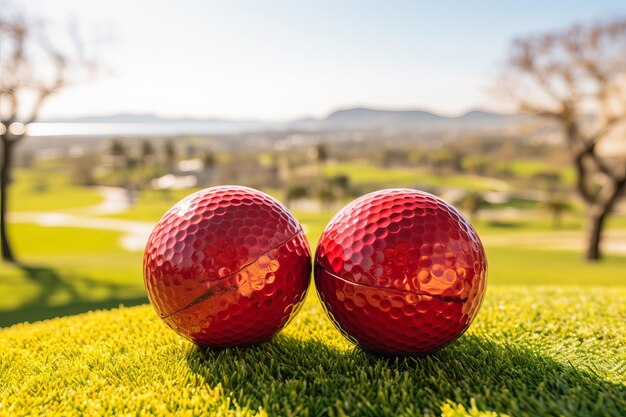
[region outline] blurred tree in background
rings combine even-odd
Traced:
[[[318,162],[322,165],[326,163],[329,157],[328,146],[324,143],[318,143],[315,148],[316,150],[316,157]]]
[[[543,203],[546,209],[551,213],[552,219],[552,224],[554,229],[560,229],[562,225],[562,219],[564,212],[572,210],[572,206],[566,196],[557,194],[550,194],[547,199]]]
[[[217,161],[216,156],[214,152],[210,150],[206,151],[205,152],[203,158],[203,165],[206,170],[212,170],[216,165]]]
[[[140,162],[144,168],[151,163],[154,157],[155,153],[154,147],[149,139],[145,139],[141,141],[140,150]]]
[[[81,77],[94,71],[96,63],[85,56],[84,48],[75,31],[69,31],[69,37],[75,47],[72,51],[57,49],[50,33],[45,31],[46,27],[43,23],[27,19],[20,11],[5,6],[0,12],[0,37],[1,41],[0,66],[0,144],[2,155],[0,166],[0,235],[2,259],[13,263],[15,259],[7,233],[6,224],[7,199],[12,167],[14,162],[14,148],[25,136],[28,125],[36,121],[42,107],[48,99]]]
[[[461,200],[460,203],[461,207],[468,211],[470,217],[470,221],[474,223],[478,222],[478,215],[480,210],[488,206],[488,204],[482,192],[476,191],[468,191]]]
[[[285,197],[288,205],[291,206],[297,200],[309,197],[309,187],[305,184],[290,184],[287,188]]]
[[[172,140],[167,140],[164,145],[164,151],[166,163],[167,168],[170,173],[174,171],[176,160],[177,155],[176,148]]]
[[[588,230],[586,260],[596,260],[601,258],[600,244],[605,223],[626,187],[626,156],[611,157],[610,153],[602,150],[600,145],[617,134],[620,141],[626,141],[626,130],[618,131],[617,127],[626,123],[626,18],[605,24],[577,25],[565,31],[518,39],[513,42],[503,85],[521,110],[554,120],[562,129],[566,144],[570,150],[577,177],[576,190],[587,206]]]
[[[129,193],[131,188],[131,171],[134,164],[130,155],[130,153],[125,144],[121,139],[113,139],[109,146],[109,152],[113,158],[114,167],[121,168],[122,178],[122,185]]]
[[[120,161],[120,165],[125,165],[125,161],[128,155],[127,149],[123,142],[119,139],[112,139],[110,146],[110,154]]]

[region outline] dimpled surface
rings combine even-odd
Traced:
[[[345,207],[330,221],[320,239],[315,256],[315,283],[320,298],[331,319],[345,337],[367,350],[389,355],[415,355],[431,353],[442,348],[457,338],[467,329],[479,310],[486,287],[487,265],[484,249],[473,227],[456,209],[439,198],[424,192],[406,189],[388,189],[365,195]]]
[[[229,347],[253,344],[268,340],[296,314],[304,298],[310,280],[311,260],[309,247],[301,227],[288,210],[280,202],[259,191],[239,186],[220,186],[199,191],[182,200],[170,209],[155,226],[146,247],[144,257],[144,280],[150,301],[161,318],[178,333],[200,345],[215,347]]]

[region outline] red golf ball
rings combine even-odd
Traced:
[[[315,284],[321,300],[330,318],[345,337],[365,349],[387,355],[417,355],[435,352],[455,340],[467,329],[479,310],[487,283],[487,262],[483,246],[473,227],[456,209],[439,198],[427,193],[408,189],[388,189],[368,194],[354,201],[337,213],[327,226],[320,239],[315,256]]]
[[[180,201],[165,214],[153,230],[146,247],[144,257],[144,280],[151,303],[160,317],[175,331],[199,345],[214,347],[230,347],[254,344],[268,340],[290,321],[300,308],[310,281],[311,261],[309,247],[301,227],[286,207],[273,198],[257,190],[236,186],[219,186],[197,192]]]

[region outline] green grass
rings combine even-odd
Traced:
[[[144,189],[139,193],[139,197],[133,206],[127,211],[110,215],[108,217],[118,218],[132,220],[157,222],[175,203],[187,196],[199,190],[201,188],[191,188],[193,189],[173,190],[169,191]],[[264,192],[284,202],[284,190],[274,189],[263,189]],[[326,218],[327,213],[321,213],[322,218]]]
[[[305,230],[308,241],[313,251],[316,248],[318,240],[326,226],[335,213],[333,212],[328,211],[324,212],[294,212],[294,215],[303,226]]]
[[[422,186],[437,187],[444,186],[486,191],[495,189],[500,190],[507,187],[506,183],[500,180],[472,175],[438,175],[412,168],[387,168],[364,163],[343,163],[339,164],[329,164],[324,167],[324,176],[329,177],[340,175],[348,175],[352,183],[358,185],[370,185],[382,188],[389,187],[411,187]]]
[[[358,184],[410,184],[415,183],[418,171],[410,168],[385,168],[369,164],[351,163],[330,163],[324,166],[323,172],[326,177],[332,177],[340,175],[346,175],[350,177],[351,182]]]
[[[102,197],[96,190],[71,184],[69,175],[55,171],[47,172],[20,169],[15,171],[14,180],[9,190],[9,211],[48,211],[85,206],[96,205],[102,201]]]
[[[157,222],[165,213],[170,208],[177,202],[187,196],[198,190],[196,189],[187,189],[183,190],[173,190],[169,191],[153,190],[144,190],[140,192],[137,202],[127,211],[110,215],[110,217],[120,218],[132,220],[147,221]]]
[[[547,161],[536,159],[517,159],[519,160],[503,161],[497,164],[498,167],[505,167],[509,170],[516,176],[522,178],[530,178],[540,173],[553,172],[558,173],[561,177],[561,179],[564,184],[573,185],[575,180],[575,170],[570,164],[562,165],[555,165],[549,161]]]
[[[603,262],[591,263],[583,261],[579,253],[575,251],[568,251],[505,247],[494,247],[486,246],[489,263],[490,282],[497,285],[506,284],[533,286],[553,285],[606,286],[626,286],[626,256],[606,255]]]
[[[9,230],[14,239],[14,250],[21,263],[14,265],[0,263],[0,294],[7,295],[0,297],[0,327],[27,320],[31,321],[84,312],[96,308],[109,308],[117,306],[121,302],[130,305],[146,302],[146,298],[141,275],[141,252],[126,252],[118,244],[121,235],[117,232],[88,229],[57,227],[48,228],[27,224],[11,224]]]
[[[485,215],[479,216],[478,220],[473,223],[480,234],[498,235],[523,234],[539,232],[559,233],[565,231],[583,231],[586,224],[585,218],[582,213],[569,213],[564,215],[561,226],[555,230],[551,217],[546,211],[536,210],[527,212],[519,218],[508,220],[496,220],[488,219]],[[607,230],[611,230],[626,229],[626,216],[614,214],[608,218],[605,226]]]
[[[359,415],[393,416],[432,415],[464,415],[467,410],[525,415],[621,416],[626,405],[626,288],[539,287],[492,286],[478,318],[466,335],[436,355],[414,359],[385,359],[362,352],[343,339],[326,318],[316,297],[311,293],[301,314],[272,342],[256,347],[216,351],[199,349],[167,329],[149,306],[100,312],[0,330],[0,411],[8,414],[155,415],[329,415],[336,416]]]
[[[27,223],[17,223],[8,225],[8,232],[11,237],[15,252],[20,253],[26,253],[30,256],[46,256],[72,253],[78,255],[121,250],[118,241],[120,232],[92,229],[87,229],[68,227],[48,227]]]

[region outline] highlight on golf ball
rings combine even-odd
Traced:
[[[159,316],[175,331],[199,345],[211,347],[233,347],[260,343],[268,340],[290,321],[300,308],[310,281],[311,267],[310,250],[301,226],[285,206],[273,198],[257,190],[236,186],[220,186],[205,189],[186,197],[171,208],[156,225],[146,246],[144,257],[144,280],[150,301]]]
[[[389,189],[368,194],[357,199],[338,212],[328,224],[319,241],[315,257],[314,274],[318,294],[330,318],[343,335],[364,349],[386,355],[418,355],[432,353],[444,347],[463,334],[477,314],[485,292],[487,280],[487,261],[483,246],[474,228],[456,209],[441,199],[428,193],[407,189]]]

